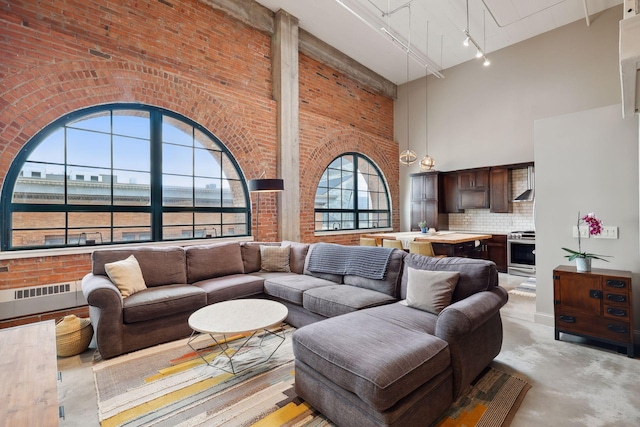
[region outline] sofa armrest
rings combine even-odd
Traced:
[[[500,287],[495,287],[489,291],[479,292],[448,306],[442,310],[438,317],[436,325],[436,336],[447,341],[471,332],[495,314],[499,312],[500,308],[505,305],[508,299],[508,295],[505,289]]]
[[[500,287],[495,287],[489,291],[485,291],[474,294],[447,307],[440,313],[436,322],[435,335],[449,343],[453,373],[453,382],[454,400],[458,398],[462,392],[491,362],[499,353],[501,349],[503,336],[502,324],[499,312],[500,308],[506,304],[508,297],[506,290]]]
[[[118,306],[122,309],[123,305],[123,299],[119,290],[107,276],[97,275],[89,273],[82,278],[82,292],[89,305],[104,308]]]

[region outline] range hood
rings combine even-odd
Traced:
[[[529,166],[527,169],[527,190],[525,191],[514,199],[513,202],[517,202],[532,201],[534,200],[533,175],[533,166]]]

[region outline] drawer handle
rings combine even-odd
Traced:
[[[621,303],[627,301],[627,299],[625,295],[611,294],[607,294],[606,297],[607,300]]]
[[[619,280],[608,279],[605,284],[609,287],[614,288],[625,288],[626,286],[626,282]]]
[[[602,299],[602,291],[596,290],[590,290],[589,292],[589,296],[592,298],[598,299]]]
[[[575,323],[576,319],[574,316],[563,315],[559,315],[559,320],[564,322],[571,323]]]
[[[622,325],[608,324],[607,327],[610,331],[618,333],[628,333],[628,330],[626,326]]]
[[[627,311],[619,308],[608,307],[610,308],[607,308],[607,313],[614,316],[622,317],[626,317],[627,315]]]

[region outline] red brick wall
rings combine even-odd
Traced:
[[[125,102],[149,104],[175,111],[203,125],[223,141],[238,162],[247,179],[258,177],[264,170],[269,178],[276,176],[276,104],[272,97],[270,36],[231,18],[195,0],[147,0],[107,2],[97,0],[37,1],[13,1],[0,3],[0,186],[16,155],[28,140],[48,124],[69,112],[99,104]],[[302,241],[316,241],[313,232],[313,196],[321,173],[331,160],[345,151],[357,151],[369,156],[381,169],[389,182],[392,198],[394,227],[398,228],[398,147],[393,141],[393,101],[362,86],[345,76],[301,54],[300,58],[301,160]],[[0,273],[0,289],[76,280],[89,271],[90,255],[62,256],[0,261],[9,271]],[[260,240],[275,240],[277,220],[274,196],[261,197],[260,216]],[[355,243],[358,235],[321,239],[344,243]]]

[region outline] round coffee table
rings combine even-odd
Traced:
[[[258,363],[263,363],[269,360],[285,339],[285,335],[282,323],[288,314],[288,308],[279,302],[263,299],[240,299],[216,303],[202,308],[193,313],[188,319],[188,323],[193,332],[187,344],[195,352],[210,366],[214,366],[227,372],[235,374],[251,367]],[[249,342],[259,331],[263,331],[258,348],[262,351],[264,358],[240,370],[236,369],[233,363],[234,358]],[[209,362],[202,354],[202,349],[196,349],[192,344],[200,334],[208,334],[214,342],[222,351]],[[264,338],[268,335],[273,336],[280,340],[275,349],[268,356],[263,349]],[[238,348],[231,348],[228,344],[227,335],[236,335],[239,334],[250,334]],[[229,370],[213,364],[214,360],[224,355],[228,360]],[[277,330],[272,332],[269,328],[280,325],[279,334]],[[221,334],[223,339],[218,339]]]

